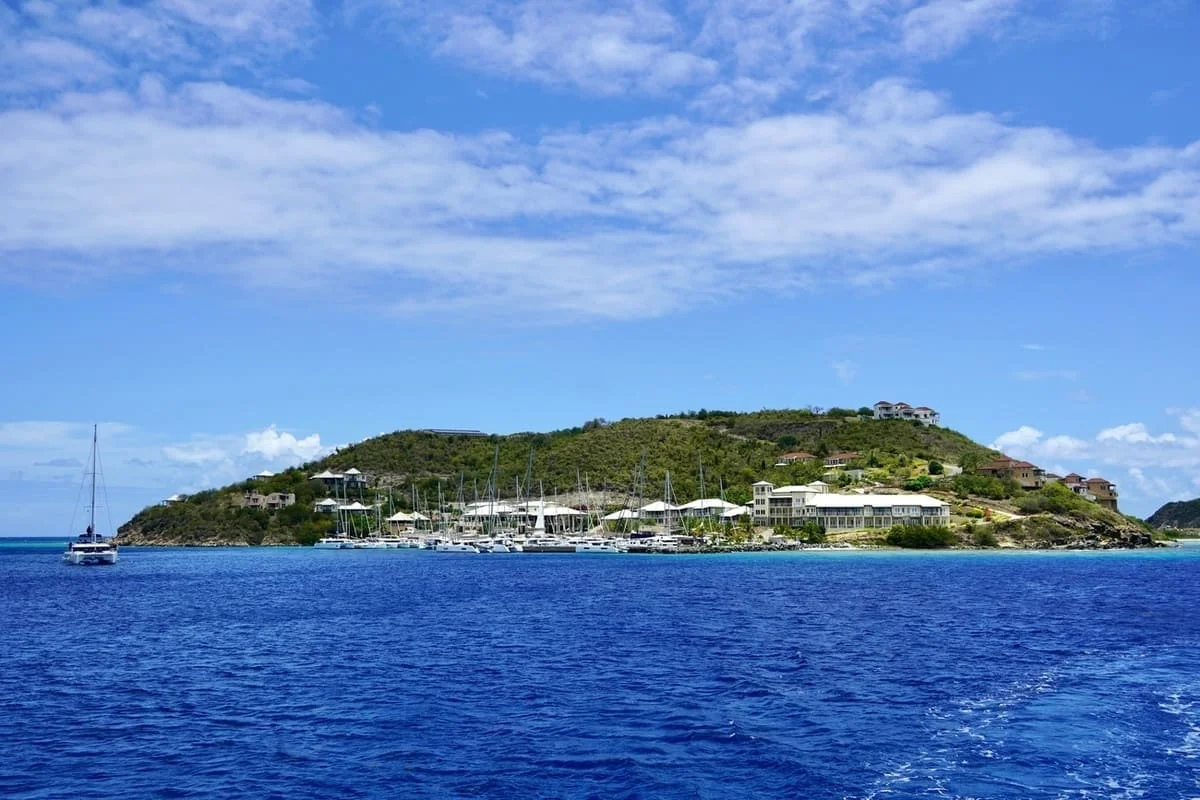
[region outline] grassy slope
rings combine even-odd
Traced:
[[[592,489],[632,490],[635,469],[646,453],[646,497],[660,497],[665,473],[669,468],[676,497],[685,500],[699,495],[699,462],[704,461],[707,493],[715,495],[722,480],[729,500],[747,502],[752,482],[764,478],[780,483],[813,478],[821,467],[774,468],[777,455],[788,448],[828,453],[854,449],[885,462],[896,459],[935,459],[954,464],[965,452],[986,458],[991,452],[956,432],[941,428],[925,428],[910,422],[865,420],[854,417],[817,415],[804,410],[770,410],[744,414],[710,412],[600,424],[542,434],[531,433],[473,438],[404,431],[369,439],[322,460],[257,484],[248,482],[196,495],[175,506],[146,508],[120,529],[124,538],[198,544],[217,541],[254,543],[311,540],[325,532],[330,520],[310,513],[311,503],[324,492],[306,476],[325,468],[341,471],[355,466],[381,485],[393,486],[400,505],[405,505],[413,483],[425,497],[435,497],[439,479],[451,498],[462,474],[469,498],[476,482],[482,492],[498,444],[501,493],[512,493],[515,478],[525,476],[531,446],[534,454],[533,479],[541,482],[547,493],[575,490],[578,474],[585,474]],[[297,507],[277,513],[233,509],[232,501],[250,487],[260,491],[296,491]]]

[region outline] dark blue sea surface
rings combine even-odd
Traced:
[[[1192,798],[1200,796],[1200,548],[1140,553],[812,553],[721,556],[454,555],[411,551],[217,550],[123,549],[116,568],[61,566],[56,547],[0,547],[0,796],[21,798],[264,797],[759,798]]]

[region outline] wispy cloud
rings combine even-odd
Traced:
[[[1022,348],[1029,351],[1040,352],[1050,349],[1046,346],[1041,344],[1032,343],[1022,344]]]
[[[842,383],[849,384],[854,380],[858,372],[858,367],[855,362],[847,360],[832,362],[831,366],[838,378]]]
[[[303,290],[352,281],[379,312],[540,308],[553,314],[636,318],[765,288],[795,292],[830,283],[869,281],[880,260],[935,281],[940,268],[965,271],[1046,254],[1139,250],[1200,239],[1200,146],[1103,149],[1052,129],[1016,126],[987,114],[955,112],[942,97],[893,80],[879,83],[842,108],[720,125],[671,118],[647,119],[585,131],[550,132],[528,141],[498,131],[463,137],[429,131],[387,132],[358,124],[351,112],[313,100],[279,99],[212,81],[173,88],[148,78],[134,91],[63,95],[51,108],[0,112],[0,175],[7,190],[0,198],[0,278],[20,279],[53,271],[102,279],[130,270],[228,276],[254,284]],[[403,298],[380,300],[399,278],[411,289]]]

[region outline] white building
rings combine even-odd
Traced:
[[[949,504],[926,495],[914,494],[842,494],[828,492],[828,485],[820,481],[805,485],[776,487],[765,480],[753,485],[754,493],[753,519],[757,526],[783,525],[796,527],[806,522],[815,522],[828,530],[890,527],[897,524],[949,525]]]
[[[720,516],[726,511],[738,508],[736,504],[717,498],[704,498],[682,504],[679,509],[684,516],[691,517],[708,517],[715,518]]]
[[[800,515],[799,509],[803,507],[808,497],[827,492],[829,485],[821,481],[800,485],[789,485],[778,487],[767,481],[760,481],[752,485],[754,495],[753,508],[754,523],[761,526],[781,524],[790,526]]]
[[[925,406],[913,407],[903,402],[893,404],[886,401],[880,401],[874,405],[874,419],[894,419],[915,420],[925,425],[940,425],[940,414],[933,409]]]
[[[828,530],[871,528],[888,528],[894,525],[948,525],[950,513],[949,503],[921,494],[829,494],[813,496],[803,509],[803,520],[816,522]]]

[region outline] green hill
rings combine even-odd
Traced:
[[[398,507],[408,509],[414,488],[426,501],[436,497],[439,482],[448,501],[454,499],[461,478],[467,501],[484,490],[497,449],[500,494],[512,497],[518,478],[524,484],[527,475],[549,495],[573,492],[583,479],[592,490],[632,493],[639,464],[645,459],[644,497],[661,498],[666,471],[670,471],[675,497],[683,501],[700,495],[700,462],[704,465],[706,495],[716,495],[721,484],[731,502],[748,502],[753,482],[764,478],[780,484],[813,480],[825,472],[820,462],[774,467],[781,453],[799,449],[819,456],[846,451],[860,452],[860,465],[901,480],[923,472],[929,461],[953,464],[988,459],[992,452],[953,430],[897,420],[875,420],[848,410],[833,409],[822,414],[811,410],[768,410],[746,413],[704,410],[649,419],[593,420],[579,427],[551,432],[475,437],[403,430],[367,440],[267,480],[245,482],[191,496],[184,503],[146,508],[119,529],[119,541],[173,544],[288,543],[312,541],[327,532],[332,520],[312,512],[312,503],[326,494],[322,486],[308,476],[321,470],[343,471],[354,466],[367,476],[366,500],[390,489]],[[296,505],[276,512],[237,508],[237,499],[247,491],[296,493]]]
[[[1200,498],[1187,501],[1168,502],[1147,519],[1148,523],[1155,528],[1188,529],[1200,529]]]

